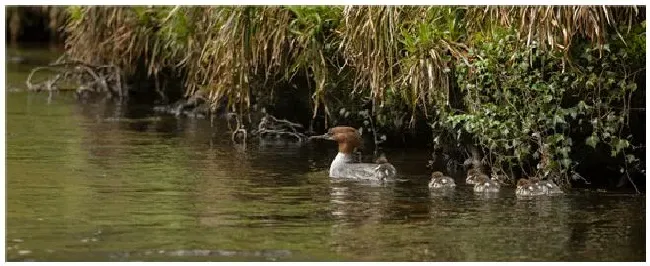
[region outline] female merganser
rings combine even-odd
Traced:
[[[539,185],[534,183],[527,179],[523,178],[522,178],[517,181],[517,185],[516,189],[515,194],[519,196],[537,196],[546,194],[542,186]]]
[[[478,183],[477,179],[482,173],[481,171],[475,168],[471,168],[473,169],[469,169],[467,173],[466,184],[474,185]]]
[[[384,180],[388,178],[392,178],[396,176],[396,169],[383,156],[378,159],[376,163],[355,163],[352,154],[354,149],[361,146],[361,136],[356,128],[340,126],[329,129],[327,133],[321,136],[315,136],[310,139],[320,138],[319,139],[335,140],[338,144],[338,153],[332,162],[329,171],[330,177],[339,178],[365,179],[374,180]]]
[[[430,189],[438,189],[453,188],[456,186],[454,180],[448,176],[444,176],[442,172],[437,171],[432,173],[431,177],[432,177],[428,185]]]
[[[494,193],[499,192],[500,188],[500,184],[497,182],[489,179],[486,175],[482,174],[479,174],[475,181],[477,182],[474,187],[474,192],[481,193]]]

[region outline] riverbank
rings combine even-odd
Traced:
[[[564,185],[586,184],[582,176],[608,172],[604,180],[588,180],[593,185],[632,187],[645,179],[645,71],[645,12],[644,8],[616,7],[489,8],[467,7],[331,7],[70,7],[65,28],[67,57],[87,64],[117,66],[130,86],[129,97],[132,101],[167,104],[201,98],[212,108],[246,117],[248,113],[264,110],[278,117],[301,123],[311,131],[321,132],[329,126],[343,124],[376,130],[370,141],[381,146],[413,144],[431,147],[440,166],[460,164],[469,157],[484,161],[486,171],[507,175],[512,179],[531,175],[553,180]],[[244,121],[248,129],[254,127],[254,121]],[[579,21],[575,25],[564,21]]]

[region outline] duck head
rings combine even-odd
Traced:
[[[491,175],[490,179],[500,184],[506,184],[507,177],[505,175],[501,175],[494,172]]]
[[[540,178],[535,176],[536,177],[531,177],[529,180],[531,184],[536,184],[540,183],[541,179],[540,181]]]
[[[490,180],[488,176],[484,174],[479,174],[476,178],[477,184],[482,185],[489,181]]]
[[[432,179],[436,179],[441,178],[443,177],[443,173],[439,171],[436,171],[432,173],[431,176]]]
[[[339,153],[348,154],[352,154],[355,148],[361,147],[361,136],[357,129],[351,127],[342,126],[338,127],[330,128],[326,134],[319,136],[313,136],[309,139],[323,139],[336,141],[338,144],[338,149]]]
[[[389,163],[384,154],[382,154],[376,159],[375,163],[380,164],[384,164]]]
[[[531,185],[531,181],[527,179],[523,178],[522,178],[518,180],[516,186],[518,187],[522,187]]]
[[[467,175],[468,177],[473,176],[477,177],[483,173],[479,170],[475,168],[472,168],[467,171]]]

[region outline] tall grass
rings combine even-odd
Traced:
[[[181,68],[188,73],[185,92],[189,95],[198,90],[206,90],[214,101],[226,96],[241,109],[250,106],[250,85],[253,80],[268,81],[289,80],[303,70],[314,80],[313,101],[315,108],[324,103],[327,83],[332,81],[332,71],[340,72],[344,69],[352,71],[353,92],[365,93],[381,107],[392,97],[405,101],[414,111],[417,107],[427,108],[434,104],[436,96],[449,95],[452,64],[457,60],[465,60],[469,45],[482,40],[479,36],[499,27],[516,28],[519,39],[526,40],[527,46],[535,39],[543,49],[546,45],[568,51],[574,37],[586,37],[602,47],[606,34],[619,34],[617,25],[625,24],[628,29],[642,16],[637,7],[557,7],[422,7],[418,6],[288,7],[273,6],[262,7],[72,7],[68,8],[71,18],[65,27],[69,36],[66,42],[70,56],[86,61],[117,64],[130,73],[142,58],[149,74],[154,76],[164,68]],[[608,27],[614,27],[615,31],[607,31]],[[344,60],[331,60],[336,57]]]
[[[521,7],[439,6],[340,6],[188,7],[69,7],[70,18],[65,28],[68,35],[66,43],[68,56],[92,63],[108,63],[122,67],[127,76],[143,68],[155,80],[170,78],[159,76],[165,69],[178,74],[186,86],[181,90],[188,96],[200,92],[208,96],[214,106],[226,102],[228,108],[243,115],[250,109],[253,97],[272,97],[280,82],[291,82],[295,76],[308,77],[307,87],[296,89],[309,91],[313,117],[323,111],[327,121],[336,115],[337,97],[348,95],[358,105],[365,99],[372,101],[373,111],[409,109],[411,126],[423,119],[458,137],[466,133],[489,155],[500,149],[500,156],[509,160],[491,160],[512,166],[537,163],[552,150],[558,160],[567,160],[571,141],[556,145],[556,133],[568,137],[575,132],[561,127],[574,125],[574,120],[550,124],[539,131],[545,138],[539,143],[527,143],[529,152],[513,146],[513,139],[526,138],[511,132],[521,132],[521,121],[561,117],[555,110],[571,111],[578,103],[575,97],[588,99],[598,111],[626,117],[638,72],[626,71],[622,74],[603,75],[617,70],[601,63],[616,64],[620,70],[644,65],[645,46],[633,33],[645,24],[645,10],[639,7],[589,6],[525,6]],[[585,132],[604,140],[617,151],[630,148],[619,140],[633,141],[619,132],[616,141],[602,135],[606,130],[626,128],[624,121],[615,126],[599,124]],[[542,104],[539,111],[520,98],[540,93],[554,100]],[[576,80],[571,90],[553,90],[559,83],[551,78],[563,77]],[[488,109],[509,111],[482,121],[481,113]],[[616,94],[610,80],[626,85],[624,92]],[[451,98],[462,98],[464,105],[451,105]],[[500,125],[491,133],[483,131],[491,125]],[[390,111],[387,118],[395,120],[400,116]],[[606,58],[602,60],[580,61],[584,58]],[[604,99],[614,106],[599,105]],[[595,69],[602,69],[602,74],[590,73]],[[611,92],[593,94],[594,89]],[[618,60],[624,55],[635,60]],[[566,162],[563,169],[576,166]],[[505,84],[513,88],[504,91]],[[497,140],[502,134],[506,141]],[[580,113],[591,116],[595,113]]]

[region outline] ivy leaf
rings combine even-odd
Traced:
[[[618,139],[616,144],[615,145],[616,153],[617,153],[626,148],[630,145],[629,144],[628,140],[624,139]]]
[[[631,91],[632,92],[634,92],[637,88],[637,87],[636,83],[631,83],[627,85],[627,89]]]
[[[544,101],[548,103],[549,101],[550,103],[553,99],[553,96],[551,95],[545,95],[544,97]]]
[[[604,139],[606,139],[610,137],[610,133],[606,131],[604,133],[603,131],[603,135],[602,133]]]
[[[588,137],[585,142],[588,146],[590,146],[595,149],[595,148],[599,141],[598,137],[594,135]]]
[[[575,108],[571,108],[569,109],[568,110],[570,115],[574,120],[577,116],[577,110]]]
[[[560,149],[560,151],[565,158],[568,158],[569,157],[568,154],[570,150],[568,147],[564,147]]]

